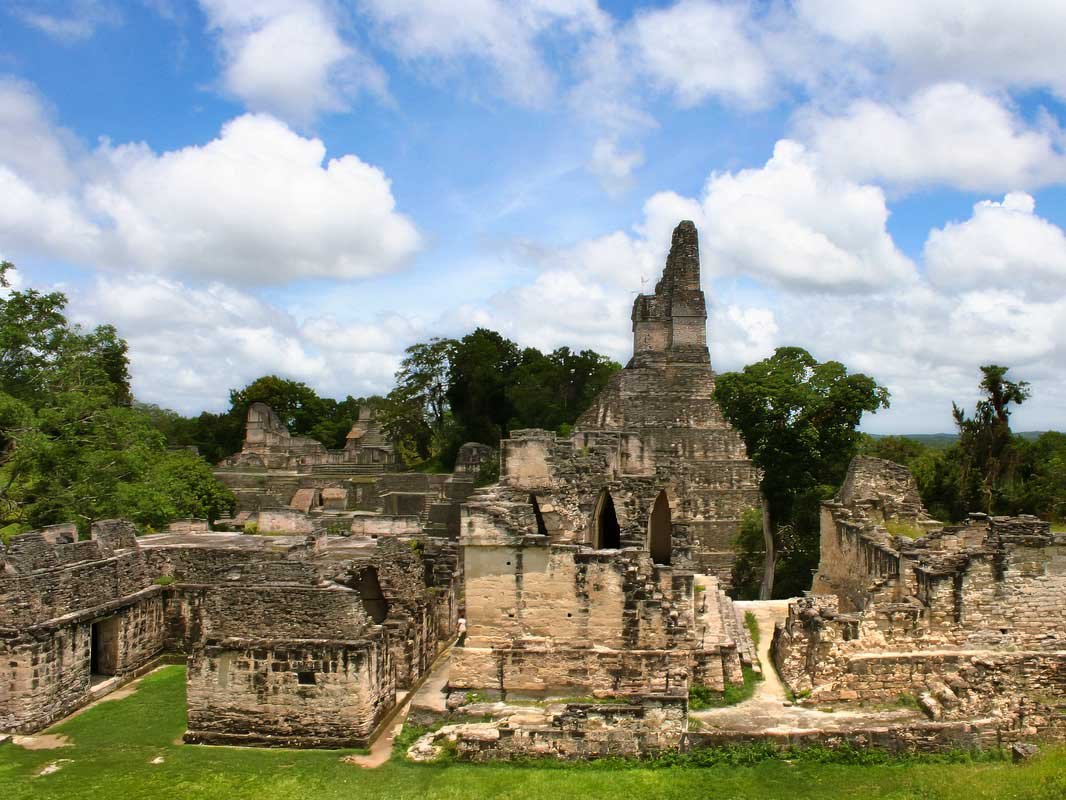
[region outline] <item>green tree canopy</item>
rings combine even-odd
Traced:
[[[216,516],[233,504],[232,494],[214,480],[206,463],[191,453],[178,456],[167,452],[165,436],[154,426],[152,417],[131,402],[126,344],[109,325],[86,332],[65,320],[66,297],[59,293],[43,294],[33,289],[0,295],[0,340],[4,345],[0,368],[0,527],[19,526],[33,527],[75,520],[84,530],[95,519],[125,515],[139,521],[159,523],[188,512]],[[132,497],[149,495],[158,501],[149,513],[146,503],[131,504]],[[12,265],[0,265],[0,282],[4,283]]]
[[[960,469],[960,492],[963,503],[971,510],[979,509],[992,514],[1004,495],[1013,491],[1019,459],[1019,449],[1013,445],[1009,421],[1011,406],[1023,403],[1031,394],[1027,381],[1013,382],[1006,379],[1008,367],[991,364],[980,367],[982,375],[980,387],[984,395],[978,402],[971,418],[957,404],[952,404],[953,416],[959,433]]]
[[[764,498],[765,569],[761,594],[766,600],[771,596],[784,525],[795,525],[800,519],[799,501],[815,502],[826,492],[818,487],[835,487],[841,481],[860,441],[857,427],[863,414],[888,406],[888,391],[865,374],[850,374],[841,362],[818,363],[807,351],[797,347],[779,347],[772,356],[738,371],[717,376],[715,397],[725,417],[741,434],[753,463],[763,472],[760,487]],[[808,538],[817,532],[799,531]]]

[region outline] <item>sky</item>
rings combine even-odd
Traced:
[[[269,372],[302,381],[331,397],[387,392],[406,346],[489,326],[525,346],[591,348],[625,362],[632,353],[629,314],[634,295],[654,287],[676,222],[691,218],[699,228],[712,364],[718,372],[738,369],[789,344],[870,375],[891,390],[891,408],[864,419],[863,430],[882,434],[950,431],[952,402],[973,407],[981,364],[1000,363],[1033,391],[1011,420],[1016,431],[1066,428],[1066,5],[1038,0],[899,0],[889,4],[848,0],[623,2],[586,0],[0,0],[0,257],[17,263],[16,286],[65,291],[71,316],[83,325],[114,324],[129,343],[135,397],[188,414],[228,407],[228,391]]]

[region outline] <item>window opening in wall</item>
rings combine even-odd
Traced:
[[[110,617],[91,624],[90,649],[90,672],[94,678],[104,678],[116,675],[118,660],[118,617]]]
[[[360,594],[364,608],[367,614],[375,624],[381,624],[385,619],[388,613],[388,604],[379,584],[377,570],[371,567],[364,570],[359,576],[356,588]]]
[[[617,549],[621,547],[620,536],[620,528],[612,496],[606,489],[600,496],[594,517],[593,534],[593,548],[598,549]]]
[[[547,536],[548,534],[542,513],[536,495],[530,493],[529,500],[531,506],[532,506],[536,522],[537,530],[537,535]]]
[[[303,685],[317,685],[316,673],[312,671],[299,671],[297,675],[298,684]]]
[[[662,565],[671,565],[672,547],[672,526],[669,502],[665,491],[661,491],[655,500],[649,520],[649,548],[653,562]]]

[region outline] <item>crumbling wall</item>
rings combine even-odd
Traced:
[[[882,523],[904,517],[919,525],[927,522],[905,469],[876,459],[856,459],[837,501],[823,505],[822,552],[814,595],[792,602],[786,623],[776,629],[772,650],[780,675],[795,693],[809,694],[810,702],[892,702],[901,695],[920,698],[928,713],[938,719],[990,714],[1014,732],[1035,729],[1051,735],[1064,726],[1061,710],[1066,701],[1066,537],[1051,534],[1048,524],[1033,517],[991,517],[975,513],[966,525],[935,528],[915,539],[890,535]]]
[[[465,646],[454,650],[449,682],[452,687],[538,693],[555,691],[666,692],[686,686],[695,673],[704,684],[719,689],[740,676],[740,662],[735,641],[703,641],[696,626],[693,574],[653,564],[645,550],[597,551],[519,539],[505,544],[467,546],[465,569],[468,633]]]
[[[532,726],[496,724],[449,726],[427,738],[431,741],[450,739],[455,742],[457,756],[460,760],[479,762],[534,758],[552,758],[562,760],[583,760],[609,757],[622,758],[646,757],[680,749],[687,725],[687,696],[647,696],[632,704],[568,704],[565,710],[553,716],[547,725]]]

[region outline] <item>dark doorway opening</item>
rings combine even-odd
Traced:
[[[655,500],[649,521],[649,548],[653,562],[662,565],[671,565],[672,547],[672,526],[669,502],[665,491],[661,491]]]
[[[388,604],[380,586],[376,569],[371,567],[361,571],[356,588],[360,594],[365,611],[375,624],[380,624],[386,619],[388,612]]]
[[[108,677],[116,675],[118,663],[118,617],[111,617],[91,624],[90,657],[90,673],[95,677]]]
[[[621,548],[620,535],[620,528],[612,496],[606,489],[600,496],[594,517],[593,536],[593,548],[598,549],[617,549]]]
[[[534,515],[536,520],[537,532],[538,535],[547,536],[548,533],[539,504],[536,495],[530,493],[529,501],[533,509]]]

